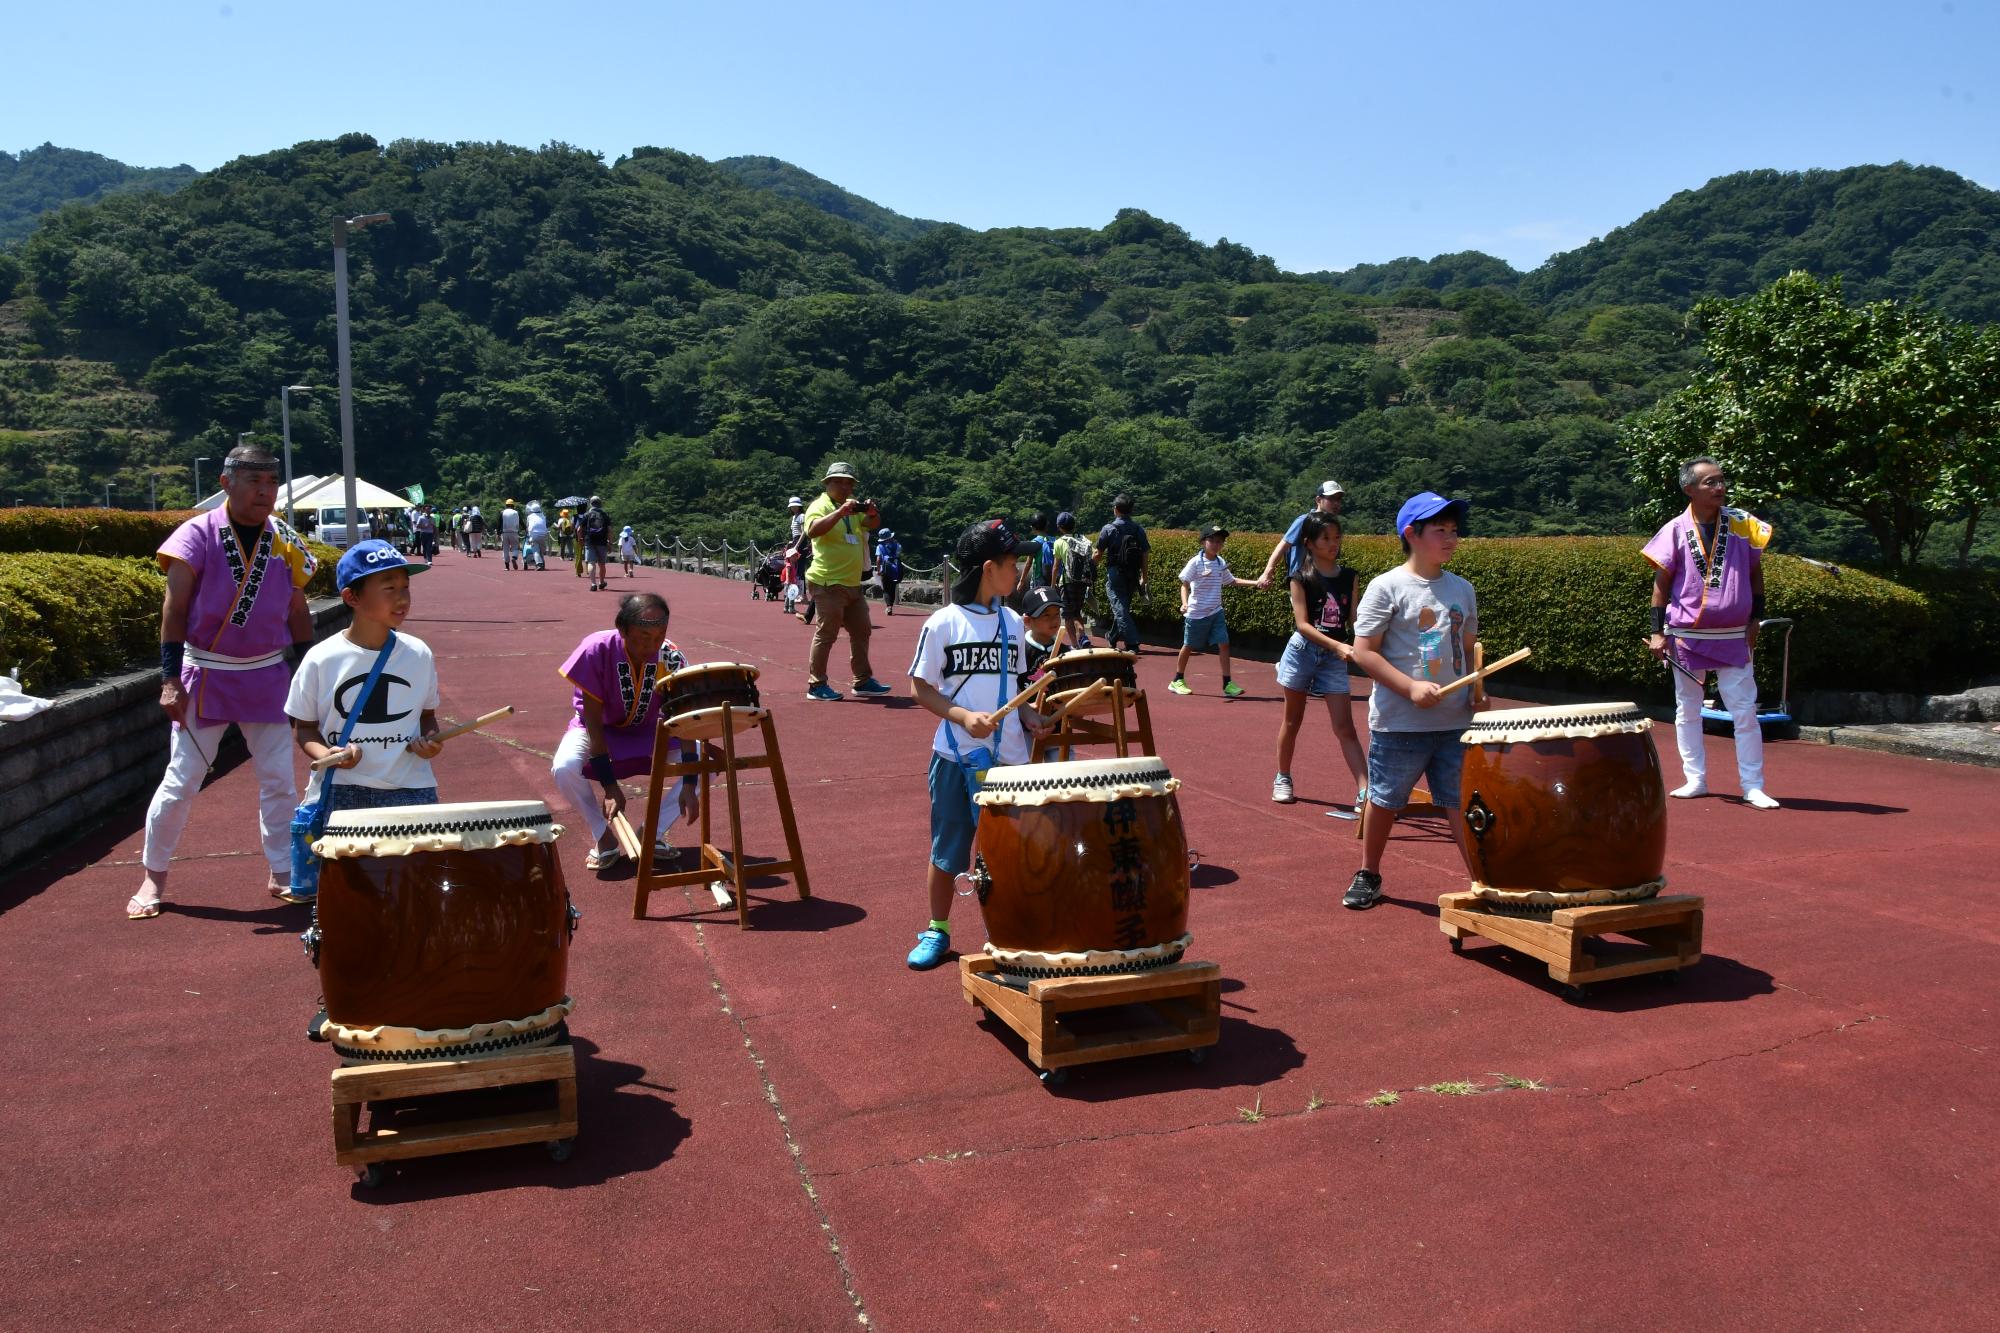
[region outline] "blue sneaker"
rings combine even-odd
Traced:
[[[944,962],[950,950],[950,936],[945,932],[930,927],[920,933],[917,944],[907,956],[907,965],[914,970],[929,970]]]
[[[856,694],[874,696],[892,693],[891,687],[872,677],[856,682],[853,689]]]
[[[809,686],[806,693],[809,700],[822,701],[838,701],[843,698],[842,694],[825,684],[815,684]]]

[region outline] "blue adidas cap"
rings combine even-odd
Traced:
[[[1465,500],[1452,500],[1433,492],[1421,492],[1407,499],[1398,511],[1395,532],[1400,536],[1411,524],[1448,514],[1457,519],[1460,535],[1465,535],[1469,512],[1469,502]]]
[[[427,571],[430,565],[410,562],[389,542],[379,539],[368,539],[357,543],[342,555],[336,569],[336,585],[338,590],[343,591],[366,576],[405,567],[411,576]]]

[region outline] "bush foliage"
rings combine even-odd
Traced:
[[[1950,693],[2000,669],[2000,578],[1987,571],[1921,571],[1899,582],[1861,570],[1832,568],[1774,553],[1765,562],[1768,617],[1794,619],[1790,688]],[[1655,697],[1667,693],[1666,671],[1644,650],[1652,570],[1634,537],[1468,539],[1449,567],[1474,585],[1489,660],[1526,645],[1535,656],[1513,672],[1552,688]],[[1154,530],[1147,594],[1133,609],[1143,624],[1170,632],[1179,621],[1177,573],[1199,544],[1192,531]],[[1281,582],[1266,591],[1242,587],[1225,589],[1224,604],[1232,636],[1273,646],[1292,632],[1289,603]],[[1359,536],[1346,539],[1341,559],[1356,570],[1362,583],[1402,561],[1401,545],[1388,537]],[[1255,579],[1279,534],[1236,533],[1222,551],[1238,578]],[[1776,698],[1783,664],[1781,641],[1774,639],[1758,658],[1760,682],[1768,698]]]
[[[19,667],[23,687],[33,694],[78,678],[102,674],[155,657],[165,580],[146,558],[34,553],[9,555],[0,560],[0,665]]]

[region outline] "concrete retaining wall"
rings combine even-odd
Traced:
[[[0,723],[0,867],[11,867],[60,842],[118,806],[148,796],[159,781],[166,765],[170,731],[159,709],[159,675],[157,667],[84,681],[56,696],[54,706],[24,721]],[[313,605],[316,638],[323,638],[347,625],[350,612],[339,600],[325,599]],[[232,729],[223,744],[241,750],[241,737]]]

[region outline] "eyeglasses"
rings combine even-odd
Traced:
[[[1720,474],[1716,474],[1699,480],[1695,484],[1706,487],[1725,487],[1728,483],[1726,477]]]

